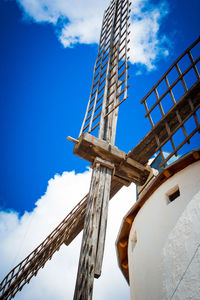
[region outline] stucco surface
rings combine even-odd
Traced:
[[[200,192],[198,192],[189,203],[170,234],[164,247],[162,255],[163,275],[163,290],[164,300],[174,299],[179,300],[200,300]]]
[[[130,287],[131,300],[168,300],[172,299],[191,300],[200,300],[199,291],[197,288],[197,279],[200,283],[200,268],[199,263],[200,251],[197,247],[200,242],[200,210],[199,206],[200,176],[200,163],[199,161],[187,167],[170,178],[159,187],[144,204],[136,216],[129,235],[128,252]],[[169,203],[167,194],[177,185],[180,191],[180,196],[170,203]],[[179,284],[180,280],[197,248],[197,251],[184,277],[184,281]],[[135,234],[137,238],[136,243],[134,238]],[[174,291],[179,283],[176,293]]]

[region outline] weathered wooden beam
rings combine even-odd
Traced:
[[[84,224],[84,229],[80,255],[78,272],[74,297],[74,300],[83,299],[92,299],[92,294],[94,277],[98,278],[100,276],[102,264],[105,240],[106,229],[107,223],[108,207],[108,203],[110,199],[110,191],[111,185],[112,173],[114,169],[114,165],[109,162],[105,165],[106,162],[99,158],[95,160],[92,176],[89,194],[88,195],[87,206]]]
[[[67,139],[68,140],[76,144],[78,143],[78,140],[70,136],[68,136]]]
[[[96,157],[98,157],[115,165],[115,170],[113,174],[118,180],[122,183],[127,186],[132,182],[139,185],[143,185],[147,179],[149,174],[149,170],[147,170],[145,166],[138,162],[127,156],[126,153],[118,149],[117,147],[110,144],[106,141],[100,139],[93,136],[88,133],[83,133],[79,139],[78,143],[74,147],[74,153],[80,157],[85,159],[94,164]]]
[[[108,142],[95,137],[86,132],[87,133],[83,133],[79,139],[79,141],[74,147],[74,151],[73,149],[74,154],[88,161],[93,163],[96,157],[99,157],[107,161],[109,161],[115,164],[115,165],[120,163],[126,157],[126,153],[122,151],[120,151],[117,147],[110,144]]]

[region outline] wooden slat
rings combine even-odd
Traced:
[[[141,101],[142,104],[149,96],[156,87],[157,89],[157,87],[162,81],[169,73],[174,67],[182,58],[185,54],[197,45],[200,41],[200,35],[197,40],[182,53],[174,62],[170,67],[163,75],[159,80],[145,96]]]
[[[101,109],[102,116],[109,112],[103,113],[104,107],[103,103],[107,101],[108,90],[113,84],[115,87],[112,94],[113,96],[115,94],[116,84],[112,79],[113,77],[117,81],[116,71],[121,70],[120,76],[123,76],[125,73],[125,87],[124,91],[125,97],[123,98],[127,98],[127,78],[128,80],[127,71],[128,67],[127,62],[119,66],[120,61],[125,58],[127,60],[127,53],[129,49],[126,49],[128,42],[127,38],[130,33],[127,28],[131,25],[128,22],[130,11],[130,4],[128,0],[126,1],[119,0],[113,3],[113,8],[108,12],[104,14],[104,23],[102,27],[102,31],[100,39],[100,44],[96,62],[95,66],[94,75],[93,85],[91,90],[91,94],[85,117],[81,128],[80,135],[86,131],[90,132],[94,131],[97,127],[104,123],[104,119],[101,115],[100,122],[95,124],[93,123],[96,119],[95,115],[97,110],[96,106],[102,97],[102,105],[97,107]],[[118,107],[117,103],[113,106],[115,106],[115,112],[111,111],[115,114]],[[117,12],[114,13],[114,7],[117,6]],[[103,92],[103,96],[99,94]],[[99,130],[99,137],[100,135],[100,128]],[[105,108],[111,107],[110,105]],[[113,71],[115,68],[115,74]]]
[[[175,87],[180,80],[182,80],[183,76],[185,76],[193,67],[193,65],[190,65],[174,82],[170,85],[170,89],[168,88],[162,95],[159,100],[154,103],[154,106],[153,104],[146,115],[145,113],[145,117],[147,117],[147,115],[151,113],[154,108],[158,105],[159,101],[160,101],[169,93],[171,89]],[[200,57],[199,57],[195,60],[195,64],[196,64],[200,61]],[[186,89],[185,90],[186,92]]]
[[[146,164],[151,157],[156,153],[158,147],[156,142],[154,138],[157,133],[159,139],[163,145],[168,141],[169,137],[166,131],[165,122],[167,122],[169,126],[172,133],[176,131],[184,125],[184,121],[182,120],[186,120],[191,114],[192,116],[191,108],[187,99],[191,100],[194,108],[194,112],[199,108],[200,102],[200,81],[198,81],[193,87],[189,89],[187,93],[175,104],[165,116],[164,118],[160,120],[158,124],[156,124],[153,128],[141,141],[128,155],[130,157],[134,159],[142,164]],[[177,110],[181,118],[182,123],[178,120],[177,115]]]

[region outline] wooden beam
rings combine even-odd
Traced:
[[[126,186],[126,187],[130,186],[131,182],[123,178],[118,176],[116,175],[117,174],[113,175],[113,178],[117,181],[121,183],[121,184]]]
[[[134,160],[129,157],[128,157],[126,161],[127,161],[127,163],[136,168],[142,171],[142,172],[145,171],[145,166],[138,162]]]
[[[110,144],[106,141],[100,139],[93,136],[88,133],[83,133],[79,139],[79,143],[75,145],[74,150],[73,149],[74,154],[91,162],[94,162],[95,158],[98,157],[111,162],[115,164],[119,164],[126,157],[126,153],[122,151],[120,151],[117,147]]]
[[[70,136],[68,136],[67,139],[68,140],[76,144],[78,143],[78,140]]]
[[[103,165],[109,168],[109,163],[114,164],[115,169],[114,174],[118,180],[122,183],[127,186],[132,182],[138,185],[143,185],[147,179],[150,171],[146,169],[146,167],[134,160],[127,156],[125,152],[118,149],[116,146],[112,145],[106,141],[100,139],[93,136],[88,133],[83,133],[79,139],[78,143],[74,147],[74,153],[78,156],[87,160],[93,164],[95,162],[96,158],[101,159],[101,164],[106,161],[107,165]]]

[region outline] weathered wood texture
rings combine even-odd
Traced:
[[[96,157],[100,157],[115,164],[115,165],[120,164],[122,160],[126,158],[126,153],[122,151],[119,150],[116,146],[112,145],[106,141],[98,138],[96,138],[88,133],[84,133],[79,139],[79,141],[74,147],[74,154],[92,163],[93,163]]]
[[[96,138],[88,133],[84,133],[79,139],[79,142],[75,145],[74,149],[74,153],[80,157],[92,162],[94,161],[96,157],[101,157],[101,158],[114,163],[115,167],[114,176],[120,180],[124,180],[125,186],[133,182],[140,185],[143,185],[149,175],[149,171],[141,164],[127,156],[126,153],[120,150],[116,147],[110,144],[103,140]]]
[[[94,167],[92,177],[88,199],[84,225],[84,229],[79,262],[79,266],[74,297],[74,299],[92,299],[93,285],[94,277],[98,278],[101,273],[101,268],[103,256],[105,236],[107,220],[108,208],[112,170],[104,166],[97,162]]]

